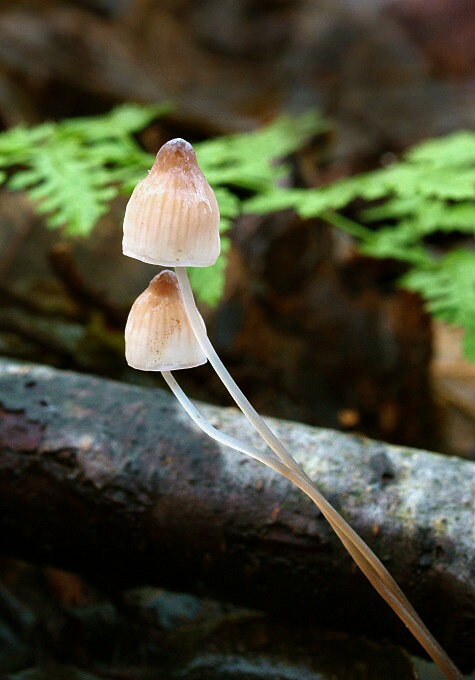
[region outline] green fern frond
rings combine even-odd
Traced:
[[[399,223],[397,228],[390,226],[381,228],[377,231],[371,232],[360,246],[363,253],[372,257],[382,259],[395,259],[416,266],[421,266],[432,263],[432,259],[423,244],[420,243],[420,236],[418,232],[414,227],[413,223],[407,221]]]
[[[6,182],[9,189],[25,190],[50,229],[62,228],[63,233],[72,236],[87,236],[107,209],[112,198],[119,192],[129,194],[137,182],[143,178],[155,160],[139,146],[134,136],[154,119],[168,111],[170,105],[142,106],[128,104],[119,107],[104,115],[45,124],[31,129],[20,127],[0,134],[0,169],[0,183]],[[281,158],[296,150],[312,136],[328,127],[316,113],[312,112],[298,117],[283,117],[261,130],[209,140],[196,145],[198,157],[216,193],[221,213],[222,250],[224,254],[215,266],[190,272],[199,299],[214,305],[223,290],[226,255],[230,242],[225,235],[233,220],[242,210],[242,201],[234,190],[240,188],[256,193],[276,187],[288,170],[279,163]]]
[[[108,209],[109,202],[118,191],[109,184],[108,174],[102,166],[84,154],[82,146],[74,139],[63,140],[51,140],[44,148],[41,154],[34,154],[30,160],[30,169],[14,175],[8,182],[9,188],[26,190],[31,199],[35,202],[37,212],[45,217],[45,224],[51,228],[63,227],[66,234],[87,235],[91,228]]]
[[[378,222],[390,220],[396,221],[405,220],[412,217],[414,228],[419,236],[423,236],[440,231],[449,233],[455,231],[470,234],[474,233],[475,217],[475,203],[470,202],[450,203],[416,196],[409,198],[397,198],[386,201],[383,205],[363,210],[361,214],[365,222]]]
[[[265,214],[283,210],[292,209],[300,214],[303,206],[309,198],[309,190],[291,188],[284,190],[275,187],[270,191],[266,191],[259,193],[244,201],[243,206],[243,212],[251,214]]]
[[[144,106],[133,104],[124,104],[115,108],[108,113],[101,116],[84,117],[66,120],[62,121],[59,126],[65,135],[69,134],[76,138],[80,137],[85,143],[94,143],[104,140],[114,140],[121,136],[127,137],[141,131],[155,119],[162,116],[171,110],[171,104],[165,104]]]
[[[227,263],[227,256],[230,246],[230,239],[226,236],[221,236],[221,255],[218,259],[215,264],[209,267],[189,267],[188,272],[190,282],[196,294],[197,299],[201,302],[213,307],[218,303],[223,294],[225,282],[225,275]]]
[[[7,131],[0,134],[0,167],[7,168],[16,165],[29,163],[27,162],[36,152],[37,148],[50,138],[54,130],[54,125],[47,123],[33,128],[27,128],[20,126]]]
[[[418,220],[425,234],[439,231],[448,233],[456,231],[473,235],[475,232],[475,202],[463,202],[450,204],[433,201],[418,213]]]
[[[426,266],[409,271],[401,280],[401,285],[420,294],[426,301],[427,308],[435,317],[450,324],[461,327],[465,330],[464,345],[465,356],[475,362],[475,250],[458,249],[433,262]]]
[[[372,257],[397,259],[407,264],[410,269],[402,281],[404,285],[420,293],[428,303],[430,310],[436,317],[462,326],[466,330],[465,345],[466,354],[475,360],[475,299],[473,292],[475,273],[472,265],[473,251],[462,251],[440,258],[426,242],[427,237],[439,233],[475,237],[475,132],[463,131],[444,138],[426,141],[408,152],[401,160],[385,168],[348,178],[314,189],[287,189],[276,186],[250,197],[243,205],[244,212],[264,213],[285,209],[293,209],[303,218],[321,218],[358,239],[362,251]],[[356,200],[366,202],[368,206],[357,213],[359,220],[350,219],[345,214]]]
[[[473,167],[475,163],[475,134],[471,131],[460,131],[441,138],[432,139],[422,143],[408,152],[405,157],[409,163],[419,163],[427,166],[447,168],[450,167],[461,168],[465,166]]]
[[[372,181],[381,187],[381,195],[395,195],[408,197],[417,196],[424,196],[450,200],[459,200],[470,199],[473,195],[475,183],[475,168],[469,167],[460,167],[455,174],[452,168],[436,165],[429,168],[422,163],[416,164],[402,162],[371,174]]]
[[[225,230],[222,225],[223,220],[229,222],[240,214],[241,209],[240,202],[237,196],[225,187],[217,186],[214,191],[217,199],[220,211],[221,221],[220,227],[221,231]]]
[[[467,353],[475,357],[475,296],[473,289],[475,270],[473,251],[456,251],[442,257],[427,245],[427,237],[439,232],[474,237],[475,230],[475,133],[465,131],[422,143],[390,166],[314,189],[297,189],[289,186],[289,169],[284,160],[314,135],[328,130],[328,124],[313,111],[301,116],[279,118],[263,129],[209,140],[196,144],[198,159],[216,194],[220,208],[223,255],[214,267],[190,270],[190,275],[199,299],[214,305],[222,292],[229,239],[226,235],[233,219],[242,213],[264,213],[291,208],[304,218],[318,217],[347,232],[357,239],[363,252],[379,258],[394,258],[406,263],[409,270],[402,283],[423,296],[434,316],[465,327]],[[117,108],[105,115],[44,124],[31,129],[19,127],[0,134],[0,182],[11,189],[26,190],[49,228],[62,228],[65,234],[88,236],[118,191],[129,195],[137,182],[145,176],[155,159],[136,142],[135,135],[158,116],[168,112],[169,106],[138,106],[129,104]],[[355,206],[363,201],[367,205],[355,215]]]
[[[2,178],[10,189],[25,190],[35,204],[37,212],[45,217],[45,223],[50,229],[62,228],[65,234],[73,236],[87,236],[107,210],[111,200],[117,193],[120,185],[114,173],[118,168],[125,169],[144,162],[148,155],[141,150],[132,135],[159,115],[167,111],[168,107],[124,105],[103,116],[67,120],[57,123],[48,123],[31,129],[19,127],[0,134],[0,167],[9,168],[10,173],[2,173]]]
[[[314,111],[295,117],[285,116],[278,119],[263,129],[251,132],[220,137],[196,144],[195,148],[200,165],[209,182],[213,186],[227,185],[246,189],[257,192],[273,189],[287,174],[287,167],[279,162],[300,147],[313,136],[328,130],[328,124]]]

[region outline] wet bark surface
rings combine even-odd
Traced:
[[[209,440],[194,427],[169,394],[57,370],[2,360],[0,364],[0,465],[1,511],[0,542],[2,554],[76,570],[104,588],[151,584],[207,595],[269,611],[286,618],[320,623],[412,644],[400,623],[361,576],[316,508],[285,480],[256,463]],[[467,669],[472,663],[475,608],[473,525],[473,495],[475,468],[473,463],[276,420],[272,425],[323,492],[379,555],[446,650]],[[258,445],[235,411],[206,406],[202,408],[215,426]]]

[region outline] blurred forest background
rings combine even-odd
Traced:
[[[383,166],[419,140],[475,125],[475,8],[471,0],[338,0],[164,0],[4,1],[0,2],[0,121],[4,127],[102,113],[122,102],[171,102],[171,112],[140,134],[139,141],[149,153],[176,134],[195,141],[219,134],[254,129],[284,112],[297,113],[315,107],[330,121],[331,129],[292,157],[294,180],[299,186],[316,186],[354,173]],[[241,386],[261,412],[315,424],[357,431],[388,440],[470,456],[474,454],[475,368],[461,359],[457,332],[431,323],[418,297],[398,289],[395,282],[405,268],[391,260],[376,261],[360,256],[350,238],[321,221],[298,219],[290,210],[268,216],[235,220],[225,298],[206,315],[212,338]],[[3,354],[150,384],[153,379],[125,369],[120,335],[130,303],[152,275],[152,269],[124,260],[120,253],[120,226],[125,200],[117,200],[90,240],[67,240],[45,230],[22,194],[2,192],[0,212],[0,350]],[[185,380],[191,394],[216,403],[228,403],[223,391],[205,368],[192,371]]]
[[[170,110],[137,135],[139,143],[151,154],[174,135],[196,142],[223,134],[256,129],[284,113],[296,114],[316,108],[330,125],[290,158],[293,184],[311,188],[360,172],[386,166],[419,141],[462,129],[475,130],[475,3],[465,0],[0,0],[0,129],[105,113],[120,103],[170,103]],[[321,220],[303,220],[288,210],[266,216],[241,215],[233,224],[224,298],[216,308],[202,308],[212,340],[236,380],[259,412],[470,458],[475,458],[475,366],[462,357],[460,331],[432,321],[419,297],[396,286],[405,266],[391,259],[375,260],[360,254],[352,238]],[[0,190],[0,355],[104,376],[142,385],[164,386],[159,376],[134,372],[126,366],[123,351],[123,329],[130,305],[155,273],[154,268],[121,256],[121,224],[127,197],[116,198],[89,239],[71,238],[47,229],[23,193]],[[216,603],[183,595],[174,597],[156,589],[140,589],[106,599],[76,576],[53,569],[38,572],[18,563],[0,563],[0,668],[21,669],[31,663],[31,629],[42,619],[39,648],[46,639],[60,660],[97,658],[98,677],[142,678],[158,676],[124,669],[115,657],[118,646],[138,667],[153,658],[165,639],[177,659],[190,640],[179,626],[184,623],[218,639],[224,621],[223,639],[229,641],[229,620],[241,639],[272,641],[276,629],[247,612],[239,615]],[[328,677],[414,678],[413,666],[401,650],[331,634],[321,637],[322,658],[329,648],[333,658]],[[230,401],[215,376],[204,366],[179,376],[191,396],[226,406]],[[93,678],[92,674],[64,670],[17,673],[14,679]],[[347,654],[369,672],[352,676],[345,666]],[[281,630],[277,635],[299,646],[303,635]],[[278,677],[270,667],[253,677]],[[159,617],[160,637],[148,624]]]

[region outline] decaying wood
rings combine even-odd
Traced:
[[[207,594],[288,616],[410,642],[402,626],[359,573],[316,508],[285,480],[260,465],[207,439],[188,419],[169,394],[160,390],[148,390],[82,375],[2,360],[0,364],[0,453],[1,553],[73,569],[110,588],[146,583]],[[473,623],[475,616],[473,521],[474,464],[468,462],[277,420],[272,424],[317,484],[383,560],[427,623],[457,662],[466,667],[473,663]],[[215,426],[260,445],[235,411],[206,406],[202,408]]]
[[[429,369],[432,356],[432,333],[431,320],[419,297],[401,289],[396,283],[404,270],[400,263],[373,260],[358,253],[345,235],[336,233],[317,220],[301,220],[288,211],[269,217],[244,216],[235,230],[231,264],[228,270],[226,295],[208,326],[228,364],[236,367],[238,383],[244,382],[247,395],[259,409],[278,417],[288,417],[317,426],[357,429],[372,437],[412,446],[439,449],[443,435],[440,414],[429,385]]]

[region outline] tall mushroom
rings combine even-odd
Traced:
[[[185,140],[178,138],[168,142],[162,146],[147,177],[137,184],[127,205],[124,221],[123,254],[148,263],[166,266],[195,266],[202,267],[214,264],[220,253],[219,225],[220,217],[219,208],[214,194],[198,164],[193,147]]]
[[[318,507],[355,561],[377,591],[398,615],[449,680],[463,680],[463,676],[426,627],[385,567],[366,544],[324,497],[281,442],[258,414],[230,376],[210,342],[203,322],[195,303],[185,267],[189,265],[205,266],[214,262],[219,252],[219,213],[214,195],[198,165],[192,146],[183,140],[171,140],[159,151],[155,164],[147,178],[136,187],[127,208],[124,224],[124,253],[141,260],[165,266],[174,265],[181,294],[174,299],[184,307],[179,319],[186,316],[203,356],[208,359],[239,407],[277,457],[278,460],[218,431],[206,422],[181,389],[170,371],[184,367],[183,362],[173,365],[169,362],[161,369],[154,359],[150,360],[157,370],[162,370],[165,379],[187,412],[206,433],[227,445],[253,457],[281,473],[303,490]],[[161,353],[164,340],[169,341],[167,326],[153,325],[154,332],[141,332],[135,312],[126,333],[127,350],[125,356],[155,357]],[[139,368],[149,364],[147,358]],[[140,349],[140,343],[145,343],[146,347]]]

